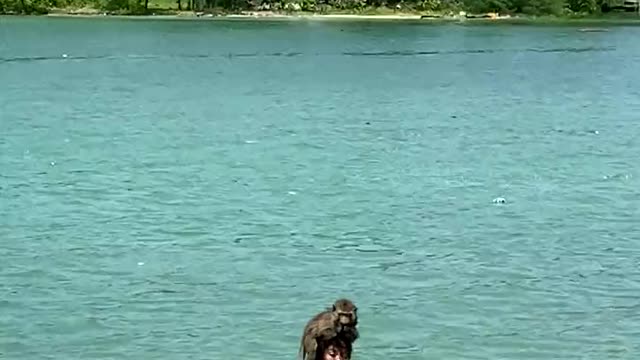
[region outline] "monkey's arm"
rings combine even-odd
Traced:
[[[356,327],[345,327],[342,333],[346,340],[352,343],[356,341],[359,337],[359,333]]]

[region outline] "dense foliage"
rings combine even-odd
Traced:
[[[306,11],[322,13],[333,12],[361,12],[385,9],[389,11],[443,13],[457,13],[462,10],[471,13],[497,12],[504,14],[559,15],[575,13],[591,14],[600,12],[603,7],[609,7],[604,2],[609,0],[150,0],[118,0],[0,0],[0,13],[45,13],[55,9],[90,9],[107,12],[133,14],[181,10],[207,11],[206,10],[228,11],[249,10]]]

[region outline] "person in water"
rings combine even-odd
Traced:
[[[349,343],[343,339],[339,337],[335,337],[331,339],[320,344],[319,345],[318,351],[316,351],[316,360],[349,360],[351,351]]]

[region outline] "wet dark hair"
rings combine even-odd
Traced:
[[[343,358],[349,358],[351,353],[352,347],[350,343],[344,339],[340,337],[335,337],[325,341],[318,342],[318,347],[316,351],[316,355],[314,360],[323,360],[325,352],[330,346],[334,346],[343,356]]]

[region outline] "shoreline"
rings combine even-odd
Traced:
[[[330,13],[324,14],[309,12],[294,12],[290,13],[269,11],[243,11],[235,13],[217,14],[189,11],[179,11],[171,9],[150,9],[148,14],[111,13],[91,8],[81,9],[51,9],[49,13],[28,15],[18,14],[0,14],[0,16],[41,16],[55,18],[113,19],[180,20],[252,20],[256,21],[273,20],[294,21],[298,20],[321,21],[376,21],[438,23],[464,23],[468,22],[486,24],[558,24],[627,25],[640,25],[640,16],[634,16],[532,16],[519,14],[511,16],[477,17],[468,17],[463,14],[435,14],[407,13],[385,14]]]
[[[413,14],[391,15],[369,15],[347,14],[327,14],[305,13],[294,14],[276,13],[265,14],[237,13],[215,15],[209,14],[199,15],[195,13],[163,14],[144,14],[140,15],[124,14],[74,13],[50,13],[42,15],[49,17],[80,18],[118,18],[172,20],[173,19],[196,20],[233,20],[231,19],[248,20],[421,20],[421,15]],[[435,20],[455,20],[453,19],[432,19]]]

